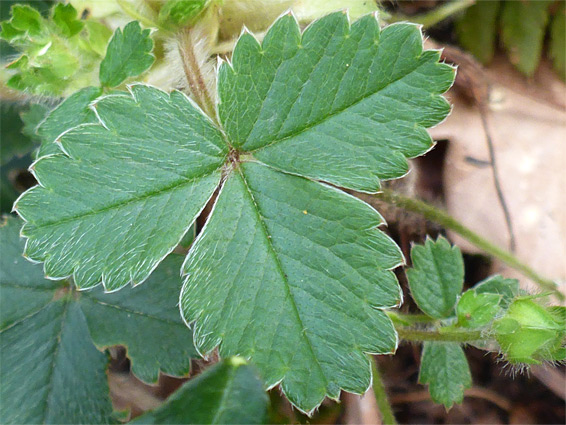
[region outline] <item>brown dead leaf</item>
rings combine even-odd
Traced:
[[[497,168],[494,174],[485,126],[482,122],[479,104],[471,104],[452,90],[453,111],[447,120],[432,131],[433,138],[450,140],[445,162],[444,187],[448,212],[471,229],[498,245],[510,249],[514,234],[516,256],[543,275],[561,282],[564,290],[566,277],[566,114],[564,106],[566,86],[543,65],[534,80],[528,81],[500,61],[487,71],[487,78],[491,88],[486,106],[486,124],[492,143]],[[523,287],[535,291],[537,287],[526,278],[501,263],[495,263],[493,272],[520,279]],[[467,252],[478,252],[477,248],[455,234],[450,234],[454,241]],[[497,196],[496,179],[500,181],[501,197]],[[503,204],[507,205],[510,223],[507,223]]]

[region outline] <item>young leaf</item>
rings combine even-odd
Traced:
[[[302,35],[293,17],[286,14],[274,24],[260,45],[250,33],[242,34],[234,50],[232,67],[225,63],[220,67],[218,81],[220,100],[219,115],[229,139],[236,149],[251,152],[256,159],[274,168],[313,179],[323,180],[339,186],[367,192],[378,192],[380,179],[401,178],[408,170],[407,157],[419,156],[431,148],[433,142],[425,129],[442,121],[450,110],[449,104],[440,95],[452,85],[455,69],[439,62],[439,51],[422,51],[422,34],[417,26],[408,24],[393,24],[381,31],[373,15],[364,16],[350,27],[346,15],[339,11],[311,24]]]
[[[419,307],[425,314],[435,318],[445,318],[453,314],[458,295],[462,292],[464,277],[464,268],[462,256],[458,247],[452,246],[444,237],[439,237],[435,242],[428,238],[424,245],[414,245],[411,250],[411,256],[413,267],[406,271],[412,296]]]
[[[245,364],[245,360],[239,357],[231,357],[209,369],[199,376],[189,381],[168,399],[165,404],[133,421],[134,424],[240,424],[257,424],[266,422],[268,398],[260,381],[251,367]]]
[[[546,26],[549,18],[549,7],[553,0],[539,0],[537,1],[507,1],[504,3],[501,17],[502,35],[503,44],[508,52],[511,62],[523,73],[528,76],[532,76],[538,66],[541,56]]]
[[[503,297],[499,294],[485,293],[478,293],[473,290],[467,290],[458,301],[457,308],[458,325],[463,327],[472,328],[482,327],[488,324],[493,320],[500,309],[500,303]]]
[[[89,108],[90,103],[101,94],[101,89],[96,87],[88,87],[78,91],[67,98],[47,115],[45,119],[38,126],[36,132],[42,142],[37,155],[39,157],[52,154],[61,153],[60,149],[55,143],[57,137],[67,130],[84,123],[93,123],[97,121],[94,111]]]
[[[460,19],[456,23],[456,32],[458,36],[460,44],[467,50],[471,52],[481,63],[488,64],[491,60],[495,51],[497,31],[497,18],[501,2],[497,0],[484,1],[477,2],[467,9]]]
[[[451,408],[454,403],[461,403],[464,396],[464,390],[471,387],[472,381],[470,370],[464,351],[460,345],[456,343],[434,342],[424,342],[419,377],[419,382],[423,384],[428,384],[431,397],[434,402],[443,404],[447,409]]]
[[[44,280],[41,268],[24,260],[21,256],[23,241],[19,238],[20,220],[8,218],[0,230],[2,253],[0,260],[0,349],[1,355],[0,370],[2,407],[0,417],[1,423],[108,423],[112,411],[106,379],[107,357],[97,350],[93,342],[100,347],[117,344],[126,346],[132,362],[132,370],[148,382],[155,381],[160,370],[171,374],[182,375],[188,372],[190,357],[195,355],[189,332],[178,315],[176,304],[180,281],[178,270],[182,260],[181,256],[173,256],[165,260],[145,287],[131,289],[110,295],[98,291],[74,293],[69,283]]]
[[[69,4],[65,5],[59,2],[53,9],[53,21],[57,26],[65,37],[71,37],[79,33],[83,29],[84,25],[83,21],[77,18],[77,12],[73,6]]]
[[[383,220],[371,207],[329,186],[293,174],[298,174],[372,192],[379,188],[379,179],[400,176],[406,172],[406,158],[426,151],[432,143],[424,128],[442,120],[450,109],[440,94],[452,84],[454,69],[439,62],[439,52],[422,51],[422,37],[417,27],[409,24],[394,25],[381,31],[374,16],[366,16],[350,27],[345,13],[334,13],[314,23],[301,36],[298,24],[290,14],[279,19],[266,35],[262,46],[247,33],[238,40],[232,63],[221,65],[219,83],[220,131],[181,93],[168,94],[140,84],[131,87],[132,96],[112,95],[98,99],[94,104],[100,124],[82,125],[59,136],[60,154],[40,159],[32,168],[41,185],[29,190],[15,205],[27,222],[22,232],[28,238],[26,256],[44,262],[47,275],[60,278],[73,274],[77,285],[83,289],[102,283],[108,290],[143,281],[167,253],[174,249],[223,178],[224,183],[210,219],[188,255],[184,269],[189,273],[181,298],[185,320],[194,322],[197,349],[205,354],[220,344],[220,355],[240,354],[255,361],[268,387],[282,381],[283,390],[300,409],[310,411],[327,395],[337,398],[341,389],[360,393],[366,390],[372,380],[365,352],[388,353],[396,348],[396,336],[390,320],[378,309],[399,303],[399,286],[390,270],[404,261],[398,247],[376,228]],[[276,158],[288,157],[290,163],[278,163]],[[282,149],[278,157],[271,148]],[[353,166],[360,158],[367,163]]]
[[[154,57],[151,53],[153,46],[153,41],[150,36],[150,29],[142,30],[138,21],[132,21],[124,27],[123,32],[120,28],[116,30],[108,46],[106,55],[100,65],[100,73],[99,77],[102,85],[108,87],[115,87],[121,84],[125,80],[130,77],[138,76],[148,69],[154,63]]]
[[[566,3],[561,2],[559,7],[552,21],[550,29],[550,37],[549,54],[553,61],[553,64],[556,71],[563,80],[566,80]]]

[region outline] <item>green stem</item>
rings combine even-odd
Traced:
[[[431,324],[436,322],[436,319],[430,317],[424,314],[407,314],[401,313],[397,311],[385,311],[390,318],[396,325],[403,326],[410,326],[416,324]]]
[[[476,341],[482,339],[481,331],[467,330],[463,330],[455,328],[440,328],[443,330],[429,330],[411,329],[403,327],[395,327],[400,338],[407,341],[419,342],[430,341],[458,342],[463,343]]]
[[[419,15],[409,16],[398,14],[392,14],[384,18],[390,23],[402,21],[409,21],[423,25],[424,28],[428,28],[433,26],[459,12],[471,6],[475,3],[475,0],[453,0],[442,5],[428,12]]]
[[[545,290],[552,291],[557,298],[562,301],[566,299],[565,295],[557,289],[557,284],[551,280],[543,277],[511,253],[495,245],[479,235],[443,211],[422,201],[403,196],[389,189],[382,189],[382,192],[376,195],[379,199],[390,204],[396,205],[402,208],[422,215],[429,220],[437,223],[447,229],[454,231],[474,245],[488,254],[502,261],[532,280],[541,288]]]
[[[396,420],[391,406],[389,402],[387,397],[387,393],[379,370],[377,364],[377,359],[370,358],[373,376],[373,389],[377,404],[381,413],[382,421],[384,425],[398,425]]]

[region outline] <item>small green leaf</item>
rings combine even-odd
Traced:
[[[549,16],[549,7],[553,0],[538,0],[536,1],[506,1],[503,6],[503,10],[501,15],[502,37],[502,42],[508,53],[511,61],[521,72],[528,76],[532,76],[537,68],[540,61],[542,50],[545,32]]]
[[[67,98],[47,115],[44,121],[40,123],[37,129],[37,133],[42,142],[37,156],[39,157],[51,154],[61,153],[60,149],[55,143],[58,136],[68,130],[81,124],[97,122],[96,116],[93,110],[89,108],[90,103],[102,93],[101,89],[96,87],[88,87],[78,91]]]
[[[168,22],[169,25],[185,25],[189,23],[202,12],[210,1],[211,0],[167,0],[160,10],[159,17],[160,22]]]
[[[74,7],[70,4],[66,4],[58,3],[53,10],[53,21],[58,28],[65,37],[71,37],[79,33],[84,27],[84,23],[79,19],[77,19],[77,12]]]
[[[501,306],[506,308],[510,303],[519,293],[519,282],[515,279],[508,279],[498,275],[494,275],[478,283],[473,289],[477,294],[498,294],[502,296],[500,304]]]
[[[444,237],[440,237],[435,241],[427,239],[424,245],[414,245],[411,250],[411,256],[413,267],[406,271],[412,296],[419,307],[424,313],[432,317],[441,319],[453,315],[457,299],[463,288],[464,272],[463,258],[458,247],[452,246]]]
[[[11,10],[12,13],[12,17],[10,21],[10,26],[14,29],[34,37],[41,34],[44,21],[39,11],[27,5],[14,5]]]
[[[130,77],[138,76],[148,69],[154,63],[154,57],[151,53],[153,46],[153,41],[150,36],[150,29],[142,30],[138,21],[133,21],[125,26],[123,30],[117,29],[109,43],[105,57],[100,65],[100,81],[103,86],[110,87],[115,87],[121,84],[125,80]]]
[[[507,360],[513,363],[539,364],[543,361],[562,360],[564,353],[564,346],[566,342],[566,315],[563,309],[545,308],[528,297],[522,297],[513,301],[503,317],[494,322],[493,328],[496,337]]]
[[[256,424],[266,423],[268,398],[260,381],[251,367],[245,364],[245,360],[239,357],[231,357],[207,370],[201,375],[189,381],[169,398],[162,406],[136,419],[133,423],[138,424]]]
[[[472,289],[464,293],[457,304],[457,309],[458,325],[463,327],[472,328],[482,327],[493,321],[500,308],[500,303],[503,297],[499,294],[485,293],[478,293]]]
[[[561,2],[560,5],[553,18],[550,29],[550,37],[549,54],[553,61],[553,64],[556,71],[563,80],[566,80],[566,3]]]
[[[460,44],[467,50],[471,52],[481,63],[488,64],[493,57],[496,45],[497,27],[497,18],[501,2],[498,0],[480,0],[467,9],[463,15],[456,22],[456,32],[458,36]]]
[[[431,397],[434,402],[443,404],[447,409],[451,408],[454,403],[461,403],[464,396],[464,390],[471,387],[472,381],[470,370],[464,351],[461,346],[455,343],[433,342],[424,342],[419,377],[419,382],[423,384],[428,384]]]

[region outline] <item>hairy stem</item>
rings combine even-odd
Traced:
[[[413,329],[402,327],[395,327],[400,338],[407,341],[419,342],[432,341],[457,342],[463,343],[476,341],[482,339],[482,335],[481,331],[471,330],[465,330],[446,327],[441,330],[436,329],[430,330]]]
[[[377,363],[377,359],[373,358],[370,358],[373,376],[373,389],[377,404],[379,408],[381,415],[383,425],[397,425],[397,422],[387,396],[387,392],[382,379]]]
[[[207,85],[206,79],[201,69],[195,48],[192,35],[189,28],[181,31],[178,40],[179,51],[182,61],[184,71],[189,87],[190,91],[199,107],[215,122],[217,123],[215,104],[212,96]]]
[[[493,244],[470,229],[445,212],[425,202],[415,199],[403,196],[389,189],[383,189],[381,193],[375,196],[383,201],[400,207],[406,210],[421,214],[427,219],[437,223],[445,228],[455,232],[486,253],[501,260],[509,266],[520,272],[535,282],[542,289],[550,291],[560,300],[565,300],[565,295],[558,290],[556,283],[549,279],[543,277],[511,253]]]

